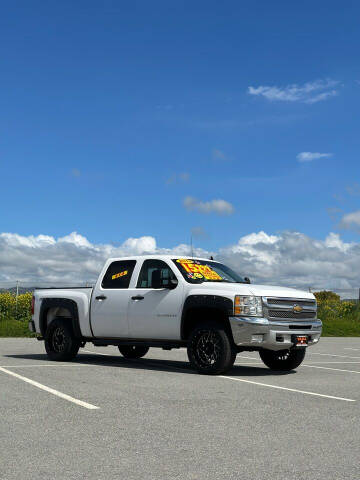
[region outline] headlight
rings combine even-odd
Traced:
[[[234,312],[235,315],[254,316],[262,316],[262,302],[261,297],[255,296],[245,296],[235,295]]]

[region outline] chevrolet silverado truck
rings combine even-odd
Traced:
[[[108,259],[94,287],[43,289],[35,290],[32,301],[32,319],[29,325],[30,331],[37,333],[38,340],[44,340],[46,351],[51,360],[63,361],[72,360],[87,341],[98,346],[115,345],[126,359],[142,358],[152,346],[167,349],[186,347],[191,367],[204,374],[222,374],[232,367],[237,353],[245,351],[258,351],[263,362],[272,370],[289,371],[299,366],[305,357],[306,348],[319,342],[323,324],[317,317],[317,306],[315,296],[308,292],[289,288],[251,284],[249,278],[243,278],[227,266],[214,260],[189,257],[181,258],[165,255],[148,255]]]

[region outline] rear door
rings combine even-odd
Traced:
[[[130,337],[138,339],[170,339],[175,340],[180,339],[181,307],[182,307],[184,291],[183,283],[177,276],[167,263],[161,260],[153,259],[144,260],[137,282],[136,289],[132,289],[132,293],[129,300],[129,314],[128,312]],[[178,282],[176,288],[171,290],[166,288],[154,288],[153,283],[157,271],[160,276],[160,280],[172,279]]]
[[[128,316],[128,308],[130,291],[129,288],[131,278],[136,264],[136,260],[123,260],[112,262],[108,267],[102,279],[100,277],[92,293],[91,306],[91,325],[94,336],[97,337],[116,338],[123,337],[125,338],[129,336]]]

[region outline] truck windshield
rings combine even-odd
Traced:
[[[228,267],[220,263],[212,261],[181,258],[179,259],[173,259],[173,261],[187,282],[191,283],[214,282],[242,283],[246,283],[242,277]]]

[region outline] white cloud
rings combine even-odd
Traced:
[[[329,90],[331,91],[324,92],[304,100],[305,103],[310,104],[317,103],[317,102],[325,100],[330,97],[336,96],[338,95],[338,91],[334,90]]]
[[[122,246],[123,248],[128,250],[132,254],[143,254],[148,253],[150,254],[156,252],[156,241],[153,237],[149,236],[146,236],[138,238],[130,238],[125,241]]]
[[[312,161],[316,159],[324,158],[328,158],[332,157],[333,154],[331,153],[327,153],[309,152],[301,152],[296,157],[299,162],[308,162]]]
[[[78,247],[91,247],[90,243],[85,237],[81,235],[76,232],[72,232],[72,233],[66,236],[62,237],[61,236],[58,240],[59,243],[66,243],[75,245]]]
[[[308,82],[302,85],[293,84],[282,87],[272,86],[260,86],[256,87],[250,86],[248,88],[248,94],[256,96],[262,96],[270,101],[302,102],[310,104],[325,100],[330,97],[337,95],[338,91],[332,88],[339,85],[339,81],[328,79],[326,80],[317,80],[312,82]]]
[[[348,229],[352,229],[359,230],[360,228],[360,210],[353,212],[344,215],[341,220],[340,225],[341,228]]]
[[[230,203],[222,199],[215,199],[210,201],[204,202],[200,201],[193,197],[188,196],[183,199],[183,204],[187,210],[192,211],[196,211],[200,213],[208,214],[213,213],[220,215],[229,215],[233,214],[235,210],[234,206]]]
[[[223,261],[245,276],[249,276],[253,282],[306,288],[310,286],[318,288],[358,288],[360,284],[360,243],[347,243],[342,240],[339,234],[331,233],[323,240],[317,240],[298,232],[283,232],[276,235],[270,235],[261,231],[242,236],[235,244],[221,248],[216,252],[194,247],[194,254],[207,258],[213,255],[215,259]],[[146,253],[172,254],[176,256],[185,256],[190,254],[190,245],[181,244],[170,248],[157,247],[155,238],[150,236],[128,239],[119,246],[104,244],[94,244],[84,237],[74,232],[59,240],[46,235],[32,236],[27,237],[11,233],[0,234],[0,286],[13,286],[18,279],[21,284],[31,286],[50,285],[72,285],[95,282],[104,262],[107,258]],[[360,212],[355,212],[359,215],[355,219],[360,225]]]

